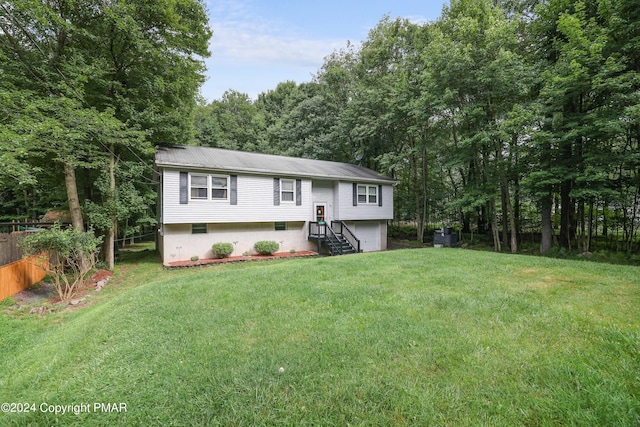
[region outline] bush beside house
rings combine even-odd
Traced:
[[[231,243],[223,242],[217,242],[219,243],[215,243],[212,247],[212,251],[215,256],[219,258],[226,258],[230,256],[233,252],[234,251],[234,247]]]
[[[263,255],[271,255],[276,252],[279,248],[279,244],[274,241],[259,241],[254,244],[254,248],[258,254]]]

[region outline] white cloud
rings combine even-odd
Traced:
[[[319,68],[322,64],[324,58],[335,50],[345,46],[346,40],[329,39],[320,37],[315,38],[299,34],[291,24],[286,22],[270,22],[252,12],[243,2],[237,2],[217,1],[215,5],[210,11],[211,26],[214,32],[210,45],[212,56],[210,61],[217,64],[268,65],[275,65],[314,66]]]

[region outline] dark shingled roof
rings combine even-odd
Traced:
[[[394,179],[382,175],[370,169],[355,165],[330,161],[316,160],[238,151],[207,147],[185,146],[177,146],[169,148],[159,148],[155,157],[155,162],[158,166],[169,167],[213,170],[228,172],[243,172],[257,174],[320,178],[343,180],[357,180],[364,181],[394,183]]]

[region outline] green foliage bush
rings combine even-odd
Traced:
[[[259,241],[254,244],[254,249],[261,255],[270,255],[277,251],[279,249],[279,245],[277,242],[273,241]]]
[[[232,243],[223,242],[220,242],[213,244],[212,249],[213,254],[220,258],[224,258],[228,257],[233,253],[234,249],[234,247]]]
[[[38,265],[53,277],[55,285],[61,300],[65,301],[71,298],[78,285],[82,283],[88,274],[95,266],[99,246],[101,242],[101,238],[95,236],[93,232],[81,232],[71,228],[61,228],[58,223],[50,229],[43,230],[26,236],[20,243],[24,256],[36,256]]]
[[[388,235],[393,238],[398,239],[406,240],[415,239],[417,235],[417,227],[408,225],[389,225],[388,230]]]

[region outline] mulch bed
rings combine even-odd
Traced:
[[[195,267],[205,265],[219,264],[250,261],[258,261],[280,259],[286,258],[301,257],[318,256],[318,253],[311,251],[298,251],[294,253],[288,252],[280,252],[269,255],[236,256],[224,258],[213,258],[201,259],[197,261],[178,261],[163,265],[166,268],[178,268]]]
[[[36,304],[40,304],[48,302],[54,304],[62,303],[61,302],[54,284],[42,281],[24,290],[13,295],[13,298],[18,306],[22,306]],[[71,301],[76,301],[83,300],[91,291],[98,290],[98,283],[102,282],[99,288],[103,287],[113,274],[113,272],[106,270],[98,270],[94,275],[83,284],[79,285]],[[69,304],[69,302],[64,302],[63,305]]]

